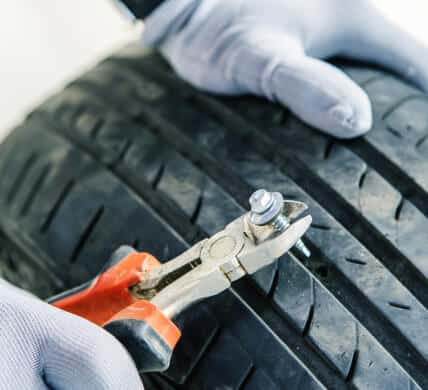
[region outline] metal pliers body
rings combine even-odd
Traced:
[[[213,236],[199,242],[174,259],[162,264],[148,253],[138,253],[128,247],[119,249],[98,277],[89,283],[81,287],[51,298],[50,302],[57,307],[78,315],[104,327],[122,342],[131,354],[141,372],[162,371],[168,368],[172,353],[181,335],[180,331],[173,322],[174,317],[193,304],[203,299],[220,293],[230,287],[233,282],[270,264],[285,253],[296,244],[310,226],[311,217],[307,216],[291,223],[279,231],[274,224],[257,225],[252,222],[250,213],[246,213],[229,224],[224,229]],[[306,209],[306,205],[300,202],[285,200],[281,212],[289,221],[293,221]]]

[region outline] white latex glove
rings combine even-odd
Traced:
[[[0,390],[16,389],[35,390],[61,389],[68,390],[118,390],[142,390],[143,386],[133,361],[122,345],[112,336],[102,329],[85,320],[55,308],[27,293],[14,287],[0,279]]]
[[[373,62],[388,67],[428,91],[428,48],[419,43],[386,19],[366,0],[168,0],[150,15],[145,24],[144,43],[149,46],[158,46],[180,76],[199,88],[216,93],[229,94],[239,94],[252,93],[284,104],[305,122],[339,138],[349,138],[361,135],[371,129],[372,119],[370,102],[365,92],[340,70],[322,60],[337,55]]]

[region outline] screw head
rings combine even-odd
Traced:
[[[271,207],[274,200],[272,195],[273,194],[268,191],[264,189],[259,189],[252,194],[249,200],[250,205],[251,207],[251,211],[258,214],[261,214],[265,212]]]

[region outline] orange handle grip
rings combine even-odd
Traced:
[[[145,321],[173,350],[182,333],[169,318],[168,318],[150,302],[136,299],[129,291],[130,287],[143,280],[145,272],[160,265],[159,261],[149,254],[133,252],[124,258],[97,277],[91,285],[83,290],[52,302],[54,306],[84,318],[100,326],[104,326],[115,321],[132,320]]]
[[[159,265],[159,261],[149,254],[137,252],[130,254],[97,277],[89,287],[82,291],[64,298],[53,303],[54,306],[82,317],[92,322],[101,326],[116,314],[137,301],[129,292],[129,287],[139,282],[143,276],[143,272]]]

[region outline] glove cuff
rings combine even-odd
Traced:
[[[188,20],[194,12],[200,3],[200,0],[166,0],[145,19],[143,41],[144,46],[155,47],[160,45],[165,38],[179,30]]]

